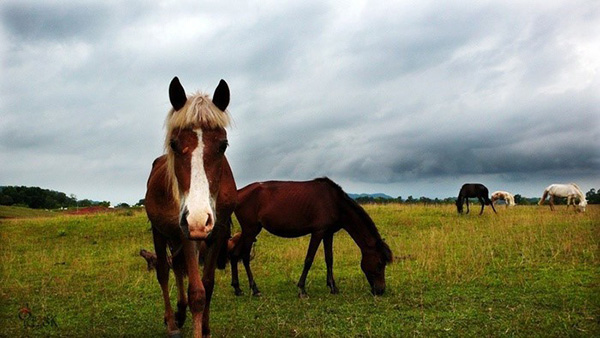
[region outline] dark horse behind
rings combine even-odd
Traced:
[[[382,239],[374,223],[367,213],[335,183],[326,177],[310,181],[303,182],[275,181],[252,183],[238,191],[238,203],[234,212],[242,229],[242,237],[234,251],[231,262],[232,274],[232,285],[237,295],[242,293],[239,287],[237,262],[241,255],[253,294],[258,295],[259,291],[254,281],[250,267],[250,253],[252,245],[262,228],[277,236],[289,238],[294,238],[310,234],[311,238],[302,273],[297,285],[301,297],[306,295],[305,284],[306,278],[319,245],[323,240],[325,258],[327,269],[327,285],[332,293],[338,292],[333,275],[333,235],[341,229],[345,229],[360,249],[362,254],[361,267],[371,287],[371,292],[375,295],[382,295],[385,290],[385,266],[392,261],[392,251]]]
[[[477,198],[481,204],[481,210],[479,214],[480,215],[483,213],[484,205],[491,205],[492,208],[495,214],[496,211],[492,202],[489,197],[489,192],[487,188],[483,184],[477,183],[467,183],[462,186],[459,193],[456,203],[458,213],[463,213],[463,203],[467,202],[466,203],[467,209],[467,215],[469,212],[469,198]]]

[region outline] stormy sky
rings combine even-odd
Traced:
[[[212,93],[221,78],[227,81],[231,91],[230,111],[235,124],[228,130],[230,147],[227,151],[239,188],[251,182],[269,180],[304,180],[327,175],[350,193],[384,192],[394,197],[454,197],[464,182],[481,182],[491,190],[506,190],[529,197],[539,196],[550,183],[577,182],[584,191],[600,187],[600,4],[596,0],[493,1],[246,1],[49,1],[5,0],[0,3],[0,185],[38,186],[90,199],[134,203],[143,197],[152,161],[163,152],[164,120],[169,106],[168,83],[177,75],[189,94],[198,90]]]

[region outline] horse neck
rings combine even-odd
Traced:
[[[581,201],[587,200],[586,199],[586,197],[581,190],[576,184],[572,184],[572,186],[576,189],[574,189],[580,200]]]
[[[366,215],[362,215],[353,207],[349,205],[341,209],[342,219],[342,226],[348,233],[360,249],[363,255],[364,255],[366,251],[371,251],[373,250],[378,251],[378,245],[381,240],[373,224],[369,223],[373,221],[365,219]]]

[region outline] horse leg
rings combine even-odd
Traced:
[[[325,261],[327,268],[327,286],[331,289],[331,294],[335,294],[339,293],[339,291],[335,284],[333,273],[333,251],[332,247],[333,243],[333,233],[327,233],[323,240],[324,246]]]
[[[483,198],[479,197],[478,198],[478,199],[481,205],[481,209],[479,215],[482,215],[484,208],[484,204],[485,206]]]
[[[249,284],[249,286],[252,291],[253,296],[261,296],[261,293],[256,285],[250,265],[250,257],[253,244],[256,240],[256,238],[262,229],[262,225],[260,223],[256,223],[240,222],[242,229],[242,237],[239,242],[241,249],[241,253],[239,253],[242,257],[242,259],[247,276]]]
[[[551,211],[554,211],[554,207],[553,209],[554,203],[554,195],[550,195],[549,202],[550,207]]]
[[[199,338],[202,336],[203,322],[203,313],[205,308],[206,296],[205,288],[200,278],[198,259],[198,254],[196,242],[185,239],[183,241],[183,251],[185,255],[185,262],[188,273],[189,282],[188,289],[188,297],[189,307],[192,314],[193,328],[194,337]]]
[[[251,243],[244,252],[243,255],[243,262],[246,272],[248,278],[249,286],[252,291],[253,296],[260,297],[261,293],[258,288],[254,280],[250,265],[250,256],[252,247]]]
[[[214,288],[214,280],[216,267],[219,254],[219,249],[226,239],[220,234],[218,235],[207,249],[204,265],[202,280],[202,283],[204,287],[206,296],[204,310],[202,320],[203,318],[202,333],[203,337],[210,337],[210,332],[209,320],[210,318],[210,305]]]
[[[302,274],[297,285],[299,289],[299,297],[303,298],[307,296],[305,288],[305,284],[307,275],[310,268],[312,264],[317,250],[323,237],[323,233],[312,233],[309,246],[305,260]]]
[[[154,245],[157,257],[156,271],[157,279],[160,285],[165,306],[164,321],[167,326],[167,332],[170,337],[180,337],[180,332],[176,323],[170,301],[168,284],[169,276],[169,269],[166,252],[167,243],[165,238],[156,231],[153,226],[153,235]]]
[[[234,289],[234,295],[239,296],[243,295],[243,291],[240,289],[239,284],[238,267],[239,257],[233,255],[230,259],[231,270],[232,278],[231,285]]]
[[[466,214],[469,214],[470,210],[469,209],[469,201],[468,197],[466,198],[465,199],[467,210]]]
[[[177,303],[177,310],[175,314],[175,319],[176,323],[179,328],[183,327],[186,319],[187,309],[187,300],[184,283],[185,270],[183,257],[181,251],[172,257],[172,263],[175,276],[176,280],[178,300]]]
[[[232,276],[231,285],[234,289],[234,293],[237,297],[243,295],[243,291],[239,288],[239,279],[238,266],[241,248],[244,244],[242,242],[243,238],[240,238],[233,248],[231,253],[229,254],[231,269]]]
[[[575,206],[572,196],[568,195],[570,196],[567,196],[567,204],[566,208],[568,210],[569,208],[569,206],[572,202],[575,209]]]
[[[490,202],[492,201],[488,200],[490,199],[486,197],[487,201],[488,202],[489,202],[491,206],[493,211],[494,211],[495,214],[497,214],[496,210],[495,209],[494,204]],[[482,205],[482,209],[483,211],[483,207]],[[505,202],[506,204],[506,199]]]

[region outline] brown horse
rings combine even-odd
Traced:
[[[489,192],[487,188],[483,184],[477,183],[467,183],[462,186],[459,193],[456,203],[458,213],[462,214],[463,210],[463,203],[466,202],[467,210],[467,215],[469,212],[469,198],[477,198],[481,204],[481,210],[479,214],[480,215],[483,213],[484,205],[491,205],[492,208],[495,214],[496,211],[492,202],[489,198]]]
[[[169,86],[169,95],[172,108],[168,114],[166,122],[165,154],[154,161],[148,182],[145,202],[147,214],[151,223],[157,260],[156,271],[165,306],[164,319],[169,336],[180,336],[179,328],[184,324],[188,303],[192,315],[194,336],[209,335],[209,308],[214,285],[214,275],[217,264],[224,269],[227,241],[230,235],[231,215],[235,207],[237,190],[231,170],[224,153],[228,144],[225,128],[229,123],[229,116],[226,111],[230,96],[227,83],[221,80],[214,93],[212,100],[205,94],[199,93],[188,97],[176,76]],[[169,269],[167,258],[167,245],[171,252],[177,287],[177,311],[175,315],[171,306],[168,287]],[[200,281],[198,258],[199,241],[204,241],[207,248],[202,277]],[[189,277],[187,297],[184,288],[184,275]]]
[[[371,292],[375,295],[382,295],[385,290],[385,272],[386,264],[392,262],[392,253],[388,246],[382,239],[374,223],[367,213],[335,183],[326,177],[304,182],[295,182],[273,181],[251,184],[238,191],[238,204],[235,210],[235,214],[242,228],[242,237],[234,251],[231,261],[232,275],[232,285],[237,296],[242,293],[239,287],[237,262],[241,254],[248,275],[249,283],[254,295],[260,294],[252,275],[249,263],[252,244],[263,227],[272,234],[282,237],[293,238],[310,234],[311,238],[302,274],[297,285],[299,289],[299,296],[306,296],[305,283],[307,275],[321,241],[323,241],[327,271],[327,285],[333,294],[338,293],[332,272],[333,258],[333,236],[339,229],[345,229],[360,248],[362,255],[361,267],[371,287]]]

